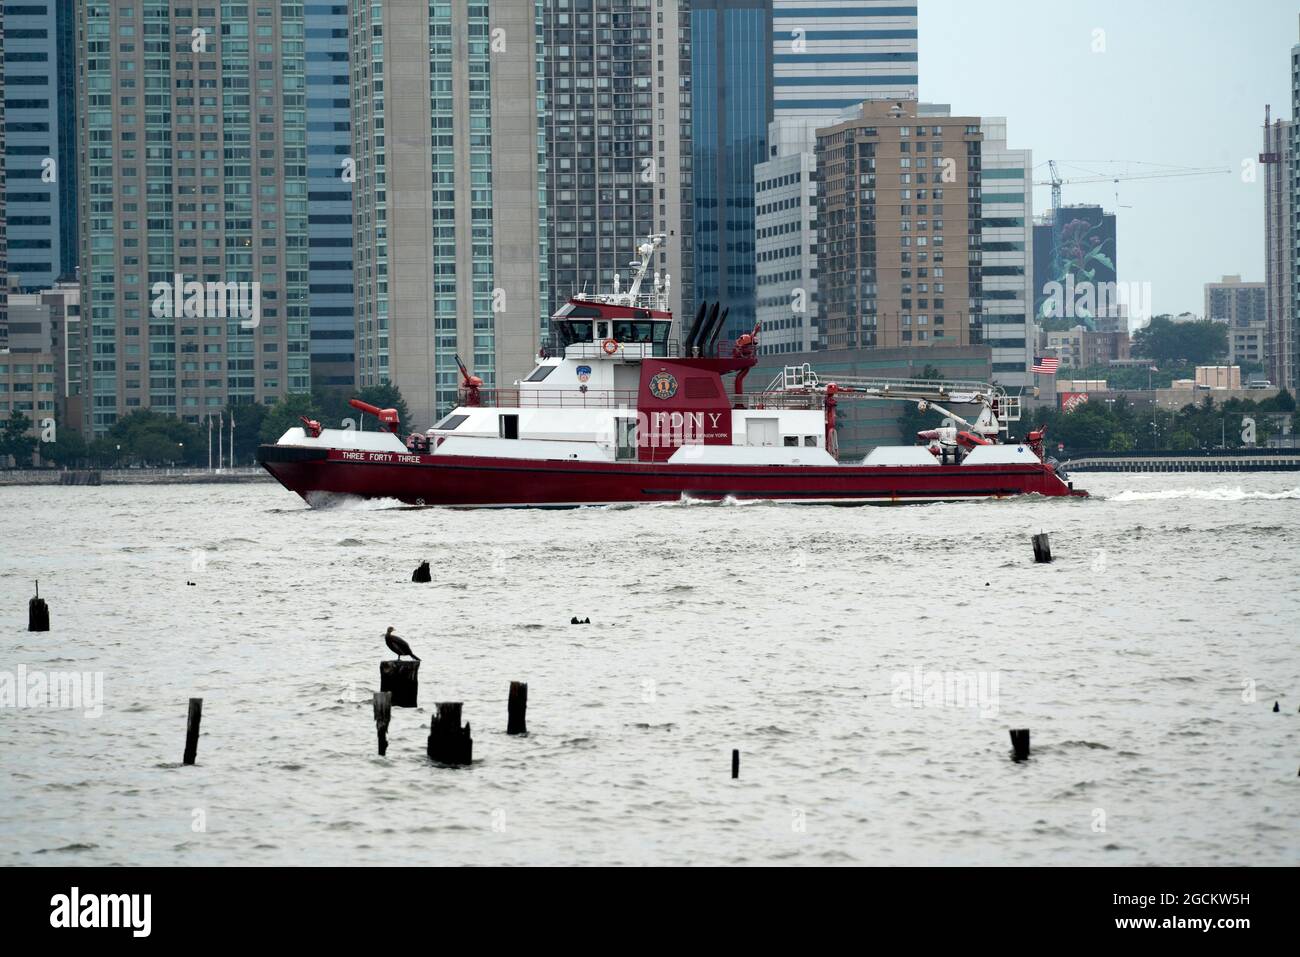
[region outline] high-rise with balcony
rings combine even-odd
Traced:
[[[852,118],[820,130],[817,137],[819,326],[829,349],[982,345],[983,341],[983,296],[980,266],[982,218],[979,178],[983,136],[980,117],[924,116],[916,102],[867,101]]]
[[[350,132],[348,8],[346,0],[304,4],[305,30],[307,172],[309,184],[309,293],[312,385],[328,388],[346,388],[355,385],[355,335],[352,242],[351,136]]]
[[[755,166],[767,157],[768,126],[772,119],[772,0],[691,0],[691,66],[694,211],[694,275],[696,300],[720,300],[731,310],[723,336],[730,339],[753,328],[757,314],[755,227]]]
[[[1300,383],[1297,377],[1300,360],[1297,331],[1297,312],[1291,290],[1296,272],[1295,231],[1293,221],[1293,178],[1295,167],[1291,121],[1271,118],[1271,108],[1266,106],[1263,149],[1259,159],[1264,168],[1265,204],[1265,333],[1264,348],[1265,364],[1269,378],[1274,385],[1294,391]]]
[[[75,139],[75,84],[72,39],[74,34],[75,0],[49,0],[5,5],[6,158],[7,166],[6,202],[11,259],[9,270],[18,288],[31,291],[52,285],[57,278],[74,276],[77,259],[77,190]]]
[[[690,13],[690,0],[548,0],[544,5],[548,228],[550,258],[548,315],[577,291],[612,288],[615,273],[627,277],[638,244],[655,232],[668,236],[658,264],[671,279],[670,307],[678,317],[694,308]]]
[[[82,326],[87,330],[86,421],[90,435],[102,434],[122,416],[143,407],[197,424],[231,404],[274,401],[287,393],[309,391],[308,224],[303,5],[295,2],[196,5],[190,0],[77,0]]]
[[[354,185],[354,277],[356,304],[358,386],[391,382],[401,389],[417,428],[425,428],[456,404],[460,378],[457,355],[489,386],[508,386],[533,368],[548,289],[542,0],[483,3],[387,0],[383,4],[353,0],[350,5],[352,134],[356,179]]]

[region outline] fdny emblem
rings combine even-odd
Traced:
[[[578,379],[581,383],[585,383],[589,381],[592,371],[591,367],[587,365],[579,365],[576,370],[576,374]]]
[[[678,387],[677,381],[671,373],[661,372],[652,377],[649,382],[650,393],[655,397],[664,400],[670,399],[676,394]]]

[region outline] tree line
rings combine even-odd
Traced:
[[[363,415],[347,404],[351,393],[320,388],[310,394],[290,394],[271,405],[256,403],[232,404],[219,412],[225,422],[219,432],[215,420],[210,431],[206,420],[195,426],[175,416],[140,408],[118,419],[105,435],[88,442],[77,429],[56,421],[49,434],[31,435],[33,421],[17,409],[0,424],[0,467],[29,467],[37,450],[43,464],[72,468],[207,466],[209,461],[218,462],[217,443],[221,437],[221,461],[230,465],[231,419],[234,423],[234,463],[241,466],[254,465],[258,444],[276,442],[287,429],[300,424],[299,416],[315,419],[327,427],[341,427],[347,418],[357,424]],[[404,427],[409,420],[409,411],[396,385],[381,385],[360,389],[355,396],[380,408],[397,408]]]

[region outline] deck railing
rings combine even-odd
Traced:
[[[546,344],[546,353],[551,356],[566,356],[572,358],[600,358],[604,356],[620,355],[631,358],[672,358],[680,356],[680,342],[676,339],[654,342],[616,341],[619,347],[612,353],[605,352],[602,342],[587,341],[564,344],[559,336],[551,335]]]
[[[640,390],[553,389],[479,388],[477,406],[507,408],[584,409],[637,409],[639,404],[642,411],[655,411],[654,406],[641,402]],[[727,398],[732,408],[756,410],[801,410],[822,408],[822,396],[812,393],[756,392],[739,395],[728,394]],[[468,393],[462,388],[459,395],[459,405],[468,405]]]

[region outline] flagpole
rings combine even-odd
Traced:
[[[212,421],[210,413],[207,418],[208,462],[208,466],[210,473],[212,470]]]
[[[230,438],[230,466],[233,470],[235,466],[235,450],[234,446],[236,422],[234,412],[232,407]]]

